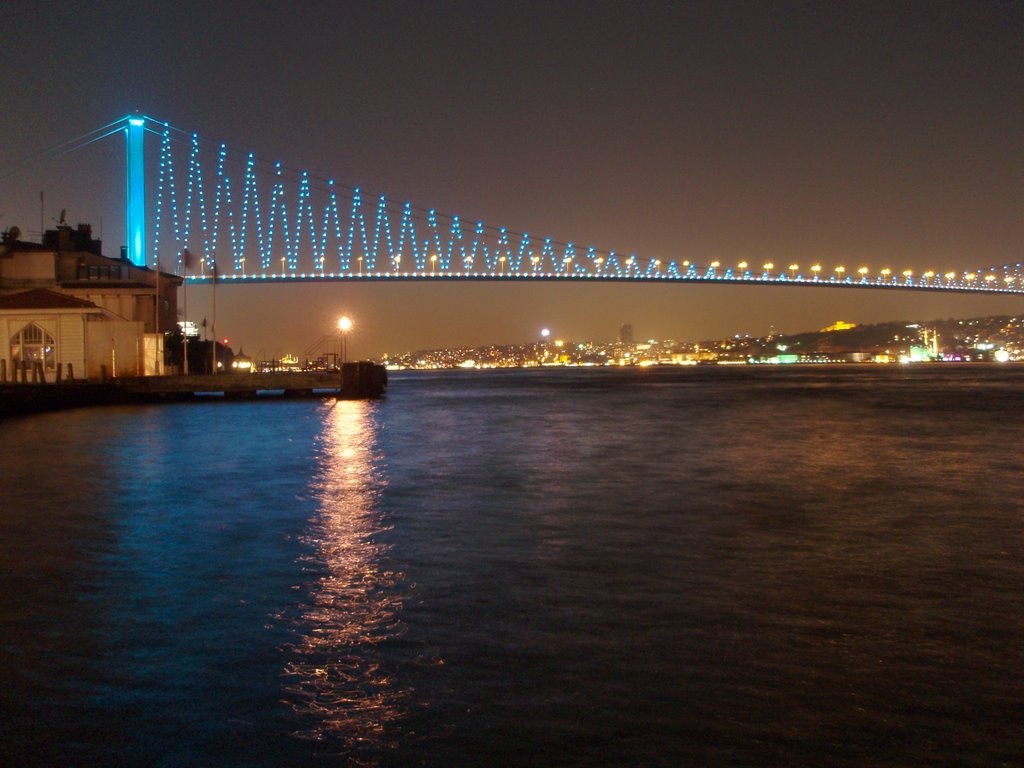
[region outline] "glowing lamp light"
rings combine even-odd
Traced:
[[[542,328],[540,332],[540,334],[542,338],[547,339],[550,335],[550,330],[547,328]]]
[[[338,321],[338,326],[339,330],[343,333],[348,333],[351,329],[353,324],[351,319],[347,316],[341,316]]]

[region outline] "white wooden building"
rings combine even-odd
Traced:
[[[143,321],[127,320],[92,302],[47,289],[35,289],[0,297],[0,371],[7,382],[11,381],[16,370],[41,364],[46,382],[56,381],[59,364],[65,379],[70,370],[76,378],[100,379],[103,374],[117,377],[162,374],[163,357],[162,334],[146,333]]]

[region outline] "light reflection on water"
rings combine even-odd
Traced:
[[[317,576],[295,626],[301,637],[290,650],[292,657],[284,669],[285,699],[300,717],[303,726],[293,734],[301,738],[335,741],[342,750],[383,746],[387,725],[401,715],[406,693],[397,687],[375,646],[403,634],[401,586],[403,575],[387,569],[388,545],[379,536],[390,528],[383,520],[378,501],[385,483],[372,402],[340,401],[323,412],[324,424],[317,443],[321,473],[312,480],[312,491],[320,504],[303,541],[312,551],[301,559],[306,573]]]

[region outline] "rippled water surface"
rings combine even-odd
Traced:
[[[398,374],[383,402],[289,401],[92,409],[0,422],[0,763],[6,766],[589,765],[1021,765],[1024,749],[1024,368],[929,366],[917,368],[606,370]]]

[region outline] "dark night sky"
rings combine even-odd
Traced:
[[[1024,225],[1024,2],[912,3],[392,3],[108,2],[96,3],[15,2],[5,5],[0,67],[5,116],[0,127],[0,167],[138,109],[203,136],[422,206],[586,245],[664,259],[797,262],[962,270],[1021,261]],[[685,339],[818,328],[841,318],[861,322],[1019,312],[1024,301],[879,292],[742,287],[591,285],[330,285],[223,289],[218,292],[219,327],[234,345],[269,355],[302,351],[347,310],[357,321],[350,348],[359,356],[441,345],[531,341],[542,325],[567,338],[609,339],[628,321],[640,336]],[[58,161],[28,166],[0,180],[0,226],[39,229],[39,190],[46,190],[47,220],[66,207],[70,221],[102,222],[108,254],[122,241],[123,143],[110,141]],[[208,291],[190,291],[191,316],[208,308]]]

